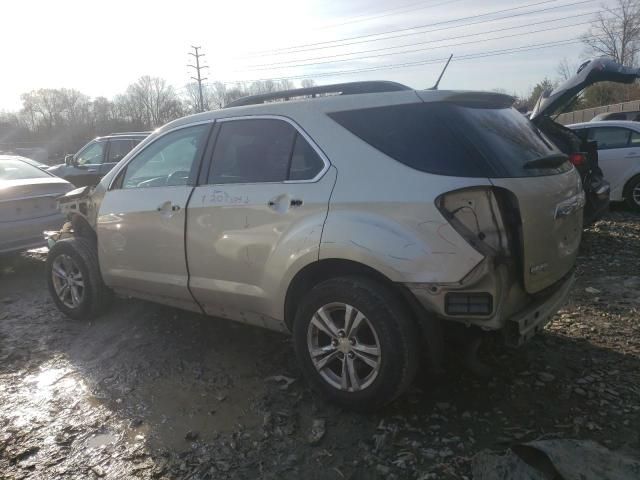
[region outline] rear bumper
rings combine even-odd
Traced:
[[[5,253],[30,249],[45,246],[47,243],[43,234],[44,230],[59,230],[65,222],[65,218],[61,213],[40,218],[0,223],[0,253]]]
[[[575,281],[575,274],[572,273],[558,284],[558,285],[553,287],[553,292],[540,299],[538,299],[521,311],[507,319],[504,331],[504,339],[507,346],[514,347],[518,347],[530,340],[535,334],[543,329],[549,322],[565,301]]]
[[[555,283],[538,294],[532,295],[526,293],[512,272],[503,267],[493,269],[486,265],[475,273],[481,278],[469,284],[445,288],[441,285],[409,284],[404,284],[428,312],[443,320],[460,323],[470,326],[475,326],[485,331],[495,331],[500,332],[508,346],[517,347],[525,343],[546,325],[564,302],[574,282],[573,270]],[[448,315],[445,307],[446,295],[450,292],[459,292],[465,294],[476,294],[482,292],[491,294],[493,301],[493,309],[491,315]]]

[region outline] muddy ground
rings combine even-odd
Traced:
[[[380,413],[366,416],[342,411],[315,398],[300,377],[287,336],[135,300],[118,299],[109,314],[91,323],[70,320],[56,311],[45,289],[42,252],[2,258],[0,268],[0,478],[109,478],[270,479],[471,478],[471,458],[484,448],[503,452],[510,444],[541,438],[574,438],[595,440],[608,448],[636,455],[640,448],[640,215],[617,210],[586,231],[578,268],[579,278],[569,301],[542,335],[514,354],[495,351],[489,356],[496,375],[489,379],[474,378],[456,360],[460,353],[453,351],[444,376],[435,379],[422,373],[408,394]]]

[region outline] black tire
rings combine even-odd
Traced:
[[[624,192],[624,199],[627,206],[632,209],[636,211],[640,211],[640,197],[637,201],[634,197],[633,193],[635,189],[640,189],[640,174],[630,180],[626,186]]]
[[[51,297],[58,308],[69,317],[76,319],[88,319],[97,317],[107,309],[112,297],[112,292],[103,282],[100,271],[95,243],[86,238],[78,237],[70,237],[58,241],[51,249],[48,254],[45,268],[47,284]],[[65,303],[60,299],[55,287],[53,268],[55,259],[63,255],[70,257],[81,274],[84,285],[78,306],[71,306]]]
[[[303,371],[312,388],[330,401],[352,410],[369,411],[380,408],[391,402],[404,392],[414,379],[419,363],[419,330],[415,321],[409,310],[398,295],[385,285],[365,277],[350,276],[331,279],[321,283],[315,287],[304,296],[297,310],[293,326],[294,344],[297,357]],[[377,374],[366,387],[356,391],[345,391],[330,384],[319,372],[312,361],[308,341],[308,332],[314,315],[322,307],[337,303],[343,303],[354,307],[363,314],[369,322],[365,327],[368,331],[370,325],[375,331],[379,345],[380,359]],[[345,362],[338,357],[337,362]]]

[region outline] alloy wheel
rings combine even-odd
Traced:
[[[77,308],[81,303],[83,299],[85,291],[85,285],[82,273],[74,259],[70,255],[61,254],[53,261],[51,274],[54,288],[59,300],[66,306],[70,308]]]
[[[351,392],[361,391],[371,385],[377,376],[381,366],[382,354],[378,335],[372,324],[363,313],[351,305],[337,302],[325,305],[317,310],[308,326],[307,335],[307,343],[308,351],[314,366],[322,378],[333,387],[339,390]]]

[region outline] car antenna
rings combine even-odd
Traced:
[[[451,54],[446,63],[436,82],[434,86],[428,89],[429,90],[437,90],[440,82],[451,60],[453,56],[453,54]]]

